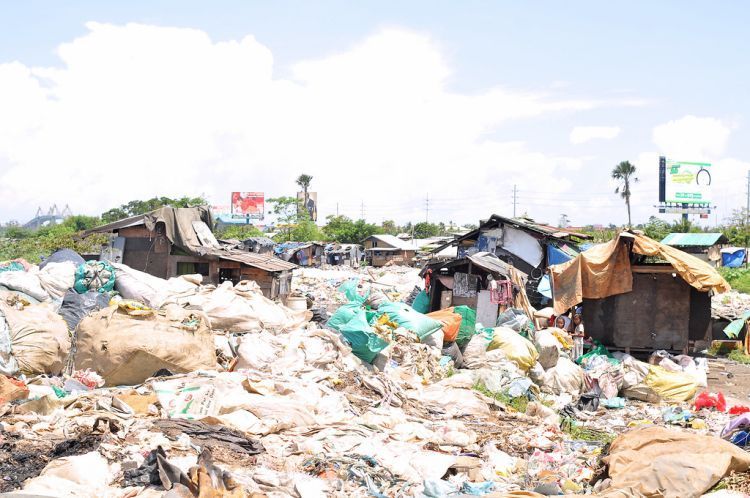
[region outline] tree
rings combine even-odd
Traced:
[[[275,198],[271,198],[266,201],[273,206],[271,213],[276,216],[281,228],[281,237],[282,241],[287,241],[291,240],[291,233],[299,218],[301,216],[300,203],[296,197],[283,196]]]
[[[254,226],[250,225],[231,225],[215,231],[215,234],[218,239],[234,239],[242,241],[252,237],[258,237],[263,236],[263,232]]]
[[[660,241],[671,232],[671,227],[668,222],[655,216],[651,216],[643,227],[645,235],[655,240]]]
[[[382,233],[382,229],[376,225],[368,223],[362,219],[354,221],[344,215],[336,216],[332,215],[327,217],[328,222],[323,228],[323,233],[331,240],[342,243],[360,243],[361,241],[374,234]]]
[[[611,173],[612,178],[620,182],[615,191],[615,193],[619,193],[626,203],[628,215],[628,227],[632,226],[630,198],[631,196],[631,183],[636,183],[640,180],[634,176],[636,172],[636,167],[628,161],[623,161],[614,167]]]
[[[400,229],[393,220],[384,220],[381,225],[381,229],[383,233],[391,235],[397,235]]]
[[[102,213],[101,218],[104,223],[110,223],[125,218],[147,213],[165,206],[169,206],[179,208],[207,205],[208,201],[203,196],[195,197],[190,197],[184,196],[180,198],[171,198],[170,197],[156,197],[146,200],[134,200],[115,208]]]
[[[91,229],[101,225],[101,221],[100,217],[81,215],[68,216],[63,222],[62,225],[69,227],[75,231],[82,231]]]
[[[427,238],[436,236],[440,234],[440,229],[439,225],[427,222],[421,222],[414,225],[414,238]]]
[[[307,210],[308,208],[309,197],[308,190],[310,185],[313,178],[312,176],[305,174],[301,174],[296,180],[297,185],[303,189],[303,201],[302,208]],[[310,213],[311,218],[313,213]]]

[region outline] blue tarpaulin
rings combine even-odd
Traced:
[[[561,249],[550,244],[547,247],[548,265],[554,265],[564,263],[572,259],[572,256],[565,252]]]
[[[722,266],[730,268],[737,268],[741,267],[744,263],[746,250],[743,248],[737,248],[736,250],[732,251],[725,249],[723,249],[721,254],[722,258]]]
[[[540,280],[538,285],[537,290],[542,296],[552,299],[552,295],[549,275],[544,275]]]

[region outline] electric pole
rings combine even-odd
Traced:
[[[425,221],[428,222],[429,218],[429,194],[426,194],[426,199],[425,204],[426,214]]]
[[[336,215],[338,218],[339,214],[339,204],[337,201],[336,206]]]
[[[514,184],[513,189],[513,215],[514,219],[516,217],[517,197],[517,185]]]
[[[745,217],[745,228],[746,226],[747,228],[750,215],[750,170],[748,170],[747,177],[747,196]]]
[[[361,219],[364,220],[365,218],[365,209],[364,202],[362,199],[361,204]]]

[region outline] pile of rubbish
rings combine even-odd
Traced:
[[[345,297],[336,289],[347,280],[359,279],[361,285],[374,293],[384,293],[390,300],[401,301],[408,297],[415,288],[423,288],[423,281],[418,275],[418,271],[411,267],[401,266],[390,266],[386,268],[358,267],[323,265],[318,268],[303,267],[295,270],[293,282],[293,294],[306,296],[315,302],[315,306],[323,306],[330,313],[334,312],[340,305],[346,303]]]
[[[275,497],[374,496],[448,497],[453,496],[527,497],[574,493],[604,496],[699,496],[721,483],[725,490],[738,489],[750,467],[750,408],[706,391],[706,362],[656,351],[647,362],[596,345],[580,358],[572,358],[572,340],[564,330],[552,328],[537,330],[519,309],[501,314],[501,323],[479,324],[474,310],[463,305],[425,314],[408,304],[415,284],[408,272],[380,273],[341,271],[343,279],[300,274],[297,290],[340,294],[327,322],[313,322],[311,310],[294,310],[265,298],[253,281],[204,285],[199,274],[162,280],[120,264],[66,259],[36,267],[20,261],[0,273],[0,456],[0,491],[51,496]]]

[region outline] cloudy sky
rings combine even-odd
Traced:
[[[634,189],[634,223],[648,219],[658,198],[658,155],[681,160],[712,162],[716,211],[709,221],[719,221],[745,202],[746,175],[750,165],[750,63],[750,39],[745,32],[750,6],[743,2],[589,2],[305,1],[189,1],[69,2],[0,0],[0,221],[31,219],[39,206],[68,204],[76,214],[96,214],[130,200],[156,196],[206,195],[214,204],[228,204],[231,191],[264,191],[267,197],[294,194],[299,173],[312,174],[321,215],[340,213],[379,222],[384,219],[474,222],[490,213],[513,214],[512,187],[518,185],[517,211],[554,224],[564,212],[574,225],[626,222],[626,210],[609,177],[613,165],[626,158],[638,166],[640,182]]]

